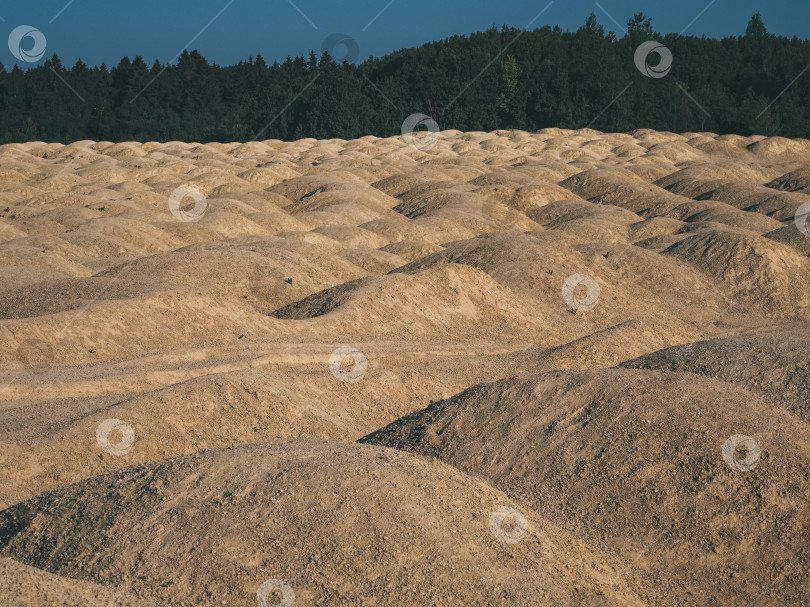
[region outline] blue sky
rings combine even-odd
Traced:
[[[550,0],[372,0],[139,0],[133,3],[116,0],[6,0],[0,4],[0,29],[5,37],[18,25],[30,25],[42,31],[47,39],[47,57],[56,52],[67,66],[82,58],[87,64],[115,64],[123,56],[142,55],[150,64],[156,59],[168,63],[188,44],[213,61],[226,66],[261,52],[268,61],[320,49],[325,38],[336,32],[345,33],[358,41],[361,59],[453,35],[482,30],[493,24],[526,27]],[[655,30],[663,32],[680,32],[705,10],[685,32],[689,34],[719,37],[743,33],[749,17],[759,10],[770,32],[788,36],[810,37],[810,1],[689,0],[651,2],[616,0],[600,0],[598,4],[583,0],[555,0],[532,26],[559,25],[564,29],[576,30],[592,10],[606,29],[621,32],[606,12],[624,26],[632,13],[640,10],[652,18]],[[6,44],[0,45],[0,62],[9,66],[15,61]]]

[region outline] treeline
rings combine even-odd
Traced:
[[[432,116],[442,129],[481,130],[508,128],[535,130],[546,127],[580,128],[588,126],[605,131],[626,131],[642,127],[679,132],[694,131],[810,137],[810,73],[799,76],[810,64],[810,41],[770,35],[758,15],[753,16],[744,35],[721,39],[656,33],[643,14],[636,14],[621,37],[604,30],[593,14],[575,33],[548,26],[528,31],[505,27],[406,49],[359,63],[337,62],[326,52],[269,64],[260,56],[229,67],[212,64],[195,51],[183,53],[175,64],[148,64],[140,57],[122,59],[116,67],[89,67],[81,61],[67,69],[56,56],[27,72],[16,66],[0,73],[0,137],[3,142],[38,140],[68,142],[82,139],[123,140],[243,141],[252,139],[349,138],[398,134],[406,117],[417,112]],[[660,79],[644,76],[633,61],[637,46],[648,40],[658,40],[673,54],[672,70]]]

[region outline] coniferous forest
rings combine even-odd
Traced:
[[[512,128],[535,130],[546,127],[584,128],[621,132],[643,127],[676,132],[697,131],[810,138],[810,79],[810,41],[771,35],[758,15],[753,16],[744,34],[720,39],[654,32],[650,20],[638,13],[629,21],[626,34],[608,33],[592,14],[575,33],[548,26],[528,31],[504,27],[409,48],[356,64],[332,59],[347,47],[338,44],[332,54],[324,50],[270,64],[259,55],[229,67],[212,64],[197,52],[184,51],[174,63],[149,65],[142,57],[124,58],[115,66],[63,65],[57,55],[29,70],[4,65],[0,74],[0,141],[151,140],[234,141],[258,139],[355,138],[367,135],[387,136],[399,133],[404,119],[415,112],[430,115],[442,129],[489,130]],[[660,41],[674,57],[670,73],[660,79],[644,76],[633,61],[637,46],[648,40]]]

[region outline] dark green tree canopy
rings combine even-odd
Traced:
[[[769,35],[759,14],[752,16],[744,35],[718,39],[655,33],[650,19],[639,13],[629,20],[626,35],[605,30],[592,13],[575,33],[548,26],[525,32],[506,26],[464,36],[458,36],[368,59],[358,65],[336,60],[324,50],[268,64],[260,54],[232,66],[217,66],[195,51],[184,51],[173,64],[147,63],[143,57],[123,58],[115,67],[90,67],[81,61],[67,68],[56,55],[26,72],[16,65],[0,70],[0,142],[38,140],[65,142],[83,139],[221,141],[279,138],[388,136],[399,133],[404,119],[415,112],[430,115],[444,129],[476,130],[590,127],[608,132],[647,128],[677,132],[700,131],[810,138],[810,73],[797,78],[810,62],[810,41]],[[659,79],[637,68],[636,48],[651,40],[667,46],[673,58],[671,70]],[[652,56],[648,65],[656,67],[658,56]]]

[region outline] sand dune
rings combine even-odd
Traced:
[[[265,580],[283,580],[299,605],[606,605],[803,604],[810,592],[802,540],[810,523],[807,342],[810,317],[810,141],[640,130],[622,134],[545,129],[536,133],[445,131],[409,142],[402,137],[233,143],[39,142],[0,145],[0,470],[0,587],[19,605],[71,604],[250,605]],[[514,508],[526,519],[526,534],[510,509],[503,542],[489,525],[498,508]],[[742,450],[751,438],[761,450],[753,467]],[[290,598],[272,583],[264,588],[277,604]]]

